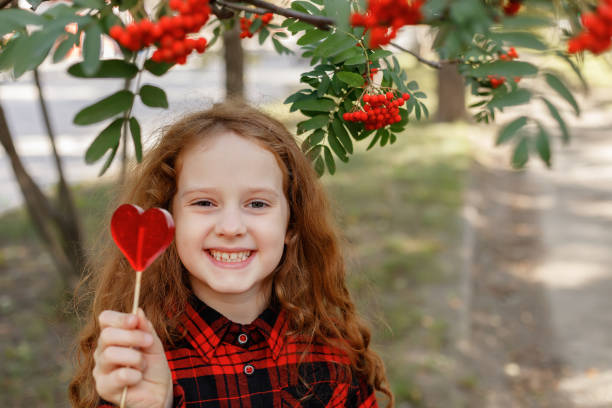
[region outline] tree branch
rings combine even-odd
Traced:
[[[399,45],[393,42],[390,42],[390,46],[391,45],[402,51],[406,52],[414,56],[420,62],[437,69],[441,69],[442,67],[442,62],[430,61],[423,58],[419,55],[414,52]]]
[[[252,5],[286,17],[293,18],[309,23],[323,30],[328,30],[336,24],[334,20],[326,17],[319,16],[315,16],[290,9],[280,7],[276,5],[263,0],[242,0],[243,3],[247,3]]]
[[[268,12],[268,10],[260,8],[253,8],[241,5],[236,3],[223,1],[224,0],[215,0],[215,3],[227,8],[230,8],[234,10],[238,10],[255,13],[258,14],[264,14]]]

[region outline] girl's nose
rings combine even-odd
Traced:
[[[215,226],[215,234],[222,236],[231,236],[242,235],[246,233],[246,226],[243,220],[239,210],[227,208],[220,212],[220,213]]]

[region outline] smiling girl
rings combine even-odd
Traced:
[[[76,372],[69,388],[72,407],[112,406],[119,403],[124,386],[128,387],[127,406],[131,408],[206,407],[377,407],[376,390],[388,395],[390,407],[393,403],[381,360],[369,347],[370,333],[357,314],[345,284],[345,269],[325,194],[312,167],[284,126],[272,118],[247,106],[225,103],[183,118],[168,129],[138,167],[134,168],[116,204],[127,202],[146,208],[161,207],[173,213],[176,229],[175,241],[143,275],[139,316],[122,313],[130,308],[134,272],[108,237],[83,281],[93,287],[94,294],[86,324],[80,334]]]

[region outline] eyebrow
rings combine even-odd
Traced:
[[[274,198],[278,198],[278,193],[273,189],[265,187],[253,187],[255,188],[250,188],[245,191],[250,194],[259,193],[263,193],[268,194],[274,197]],[[197,187],[198,188],[193,188],[186,191],[181,194],[181,197],[184,197],[190,194],[199,192],[202,193],[218,193],[219,190],[215,188]]]

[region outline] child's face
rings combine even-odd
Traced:
[[[283,191],[283,175],[273,154],[254,142],[230,132],[224,131],[186,148],[179,157],[180,164],[176,193],[173,200],[173,214],[176,227],[175,241],[179,256],[190,275],[192,287],[196,295],[203,300],[227,301],[228,295],[255,296],[267,296],[269,289],[262,286],[262,282],[277,266],[282,256],[289,216],[289,206]]]

